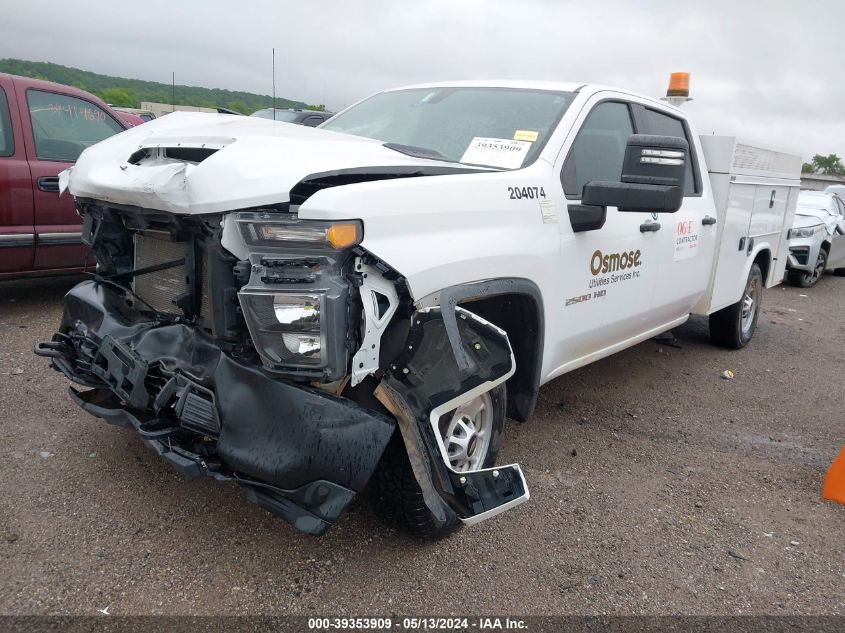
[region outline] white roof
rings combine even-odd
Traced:
[[[460,80],[454,81],[432,82],[396,87],[385,90],[385,92],[399,90],[456,87],[487,87],[544,90],[572,92],[589,84],[582,82],[578,83],[572,82],[558,82],[531,80],[490,79],[486,80]]]
[[[636,92],[629,89],[605,85],[581,82],[561,82],[537,80],[488,79],[481,80],[463,80],[432,82],[395,87],[383,90],[388,92],[411,89],[426,89],[468,87],[487,88],[509,88],[527,90],[542,90],[566,92],[577,92],[582,96],[588,97],[597,92],[610,91],[647,100],[660,109],[680,112],[680,109],[657,97]]]

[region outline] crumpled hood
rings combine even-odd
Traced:
[[[823,224],[829,236],[833,234],[838,224],[843,221],[842,217],[838,215],[834,215],[823,209],[812,208],[808,207],[800,207],[796,210],[796,214],[793,223],[793,228],[803,228]]]
[[[59,176],[62,189],[66,186],[74,196],[185,214],[213,213],[288,202],[290,189],[307,176],[336,170],[375,167],[424,167],[461,169],[461,165],[411,157],[384,147],[380,141],[255,117],[200,113],[181,113],[177,112],[111,137],[85,150],[74,167]],[[207,156],[198,163],[160,156],[145,157],[142,150],[157,148],[195,148],[206,150]],[[478,170],[467,166],[468,173]]]
[[[804,209],[800,209],[796,211],[793,223],[793,228],[802,228],[822,224],[825,219],[830,216],[825,212],[820,210],[816,211]]]

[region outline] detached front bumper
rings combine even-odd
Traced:
[[[51,358],[52,365],[73,381],[91,388],[85,392],[71,388],[71,397],[86,411],[111,423],[134,428],[149,446],[189,476],[208,475],[220,480],[232,480],[246,487],[249,498],[305,533],[323,534],[368,482],[394,430],[395,421],[342,398],[274,378],[259,367],[224,353],[212,338],[182,323],[162,323],[129,309],[122,295],[107,285],[89,280],[74,287],[65,297],[65,310],[59,333],[51,341],[37,346],[35,352]]]

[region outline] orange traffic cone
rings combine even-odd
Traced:
[[[822,494],[823,498],[829,500],[845,505],[845,447],[843,447],[831,465],[827,473],[823,487]]]

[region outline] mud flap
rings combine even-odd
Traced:
[[[453,512],[465,524],[476,523],[527,501],[529,494],[521,468],[516,464],[459,473],[450,467],[446,446],[441,437],[438,424],[441,416],[506,381],[515,371],[514,355],[505,332],[461,307],[454,307],[459,337],[450,337],[440,307],[432,307],[414,313],[405,349],[391,365],[376,391],[377,398],[396,416],[410,458],[410,462],[429,509],[436,518],[443,521]]]

